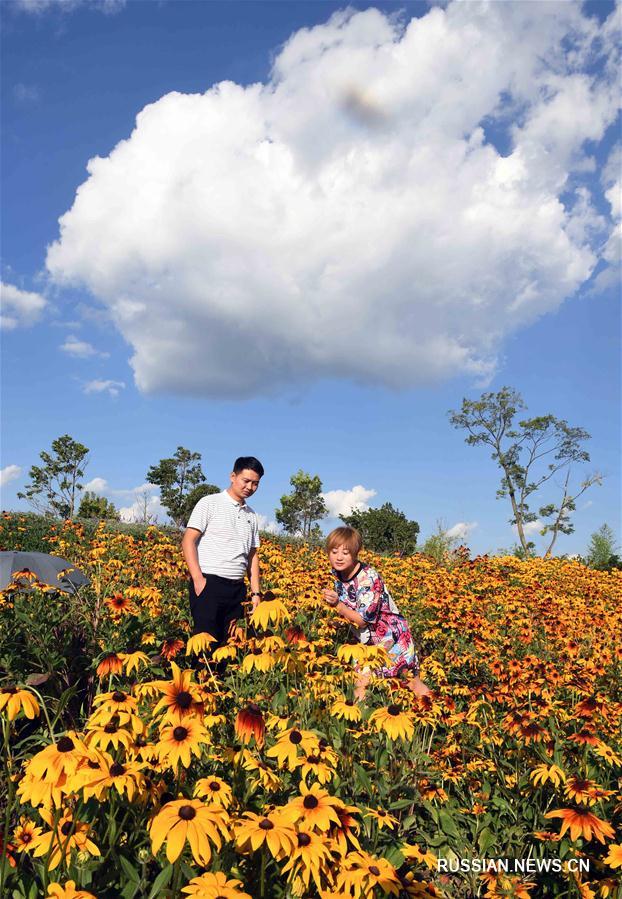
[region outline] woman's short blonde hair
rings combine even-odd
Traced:
[[[357,556],[362,548],[363,544],[362,538],[360,532],[354,528],[347,526],[335,528],[329,535],[326,540],[326,551],[329,552],[339,546],[345,545],[353,556]]]

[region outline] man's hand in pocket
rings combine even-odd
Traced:
[[[200,580],[194,580],[193,582],[195,593],[198,596],[205,588],[207,582],[205,577],[203,575]]]

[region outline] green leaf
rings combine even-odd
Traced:
[[[134,897],[140,888],[140,882],[128,881],[121,892],[122,899],[134,899]]]
[[[459,838],[459,833],[451,816],[446,812],[441,810],[439,813],[439,823],[441,828],[445,834]]]
[[[356,774],[358,783],[371,795],[373,791],[372,785],[369,777],[360,764],[354,763],[354,770]]]
[[[484,828],[481,832],[478,839],[478,844],[480,852],[484,855],[490,846],[494,845],[495,839],[495,835],[491,832],[489,828]]]
[[[158,899],[162,890],[167,886],[171,879],[173,871],[173,865],[170,864],[162,870],[153,883],[152,889],[147,899]]]
[[[126,857],[120,856],[119,859],[120,864],[129,880],[140,884],[141,877],[139,872],[130,862]]]

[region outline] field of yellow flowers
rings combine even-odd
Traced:
[[[378,897],[622,897],[622,571],[595,572],[574,561],[482,557],[440,567],[420,554],[408,558],[363,556],[379,569],[417,636],[424,680],[434,689],[431,697],[418,698],[398,681],[375,681],[362,704],[353,702],[354,663],[374,666],[373,649],[352,644],[348,629],[319,601],[323,588],[331,585],[329,565],[320,550],[265,541],[260,549],[264,589],[272,592],[227,646],[212,652],[207,637],[191,638],[184,566],[178,543],[153,527],[141,538],[99,529],[88,540],[78,524],[65,523],[51,537],[50,551],[72,560],[92,581],[75,596],[55,593],[36,583],[0,593],[0,717],[3,749],[0,896],[15,899],[94,897],[98,899],[341,897],[351,899]],[[0,521],[0,545],[19,549],[20,518],[7,515]],[[494,870],[490,861],[519,859],[519,870]]]

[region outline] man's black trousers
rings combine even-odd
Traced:
[[[194,625],[193,634],[207,632],[216,638],[218,644],[212,644],[212,649],[226,642],[230,623],[244,616],[242,603],[246,600],[246,588],[244,580],[233,580],[210,574],[206,574],[206,585],[199,595],[196,594],[193,581],[189,580],[189,590],[190,604]]]

